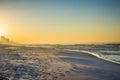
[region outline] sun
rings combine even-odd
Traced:
[[[2,37],[5,33],[5,30],[3,26],[1,24],[0,27],[0,34]]]

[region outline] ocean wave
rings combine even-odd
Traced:
[[[116,62],[120,63],[120,51],[100,51],[100,56],[104,58],[109,59]]]
[[[112,55],[111,56],[109,55],[105,55],[98,53],[100,52],[96,53],[98,52],[93,52],[82,50],[75,50],[67,49],[63,49],[66,50],[71,51],[80,52],[87,53],[96,57],[103,60],[108,61],[113,63],[120,64],[120,55],[118,56],[113,55],[115,56]],[[119,60],[118,61],[118,59],[119,59]]]

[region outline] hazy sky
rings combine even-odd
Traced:
[[[44,43],[42,44],[49,43],[61,43],[65,44],[78,43],[83,43],[110,42],[120,42],[120,0],[2,0],[4,1],[0,1],[0,27],[4,28],[4,35],[11,39],[12,40],[19,43],[34,43],[32,44],[39,43]]]

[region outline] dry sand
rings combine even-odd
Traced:
[[[58,50],[51,48],[32,47],[18,46],[0,45],[0,80],[120,80],[120,65],[118,64],[113,63],[97,58],[96,57],[86,53],[80,52],[71,51],[65,50]]]

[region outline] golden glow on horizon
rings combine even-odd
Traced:
[[[120,38],[118,37],[120,32],[119,31],[119,27],[117,28],[109,28],[109,30],[105,27],[100,27],[101,26],[101,25],[98,24],[99,28],[98,26],[96,30],[96,27],[92,27],[96,25],[91,25],[87,24],[89,25],[84,25],[84,27],[80,28],[82,27],[69,27],[65,25],[62,29],[58,24],[58,28],[57,26],[56,28],[55,26],[57,25],[51,25],[48,28],[47,25],[38,25],[43,27],[24,27],[26,26],[30,26],[30,22],[29,24],[27,23],[23,25],[24,24],[19,24],[19,26],[18,27],[18,22],[16,21],[17,24],[13,23],[15,21],[10,21],[12,22],[7,22],[5,23],[9,26],[5,26],[5,27],[7,30],[5,35],[4,36],[8,37],[11,40],[17,43],[30,44],[68,44],[91,43],[109,43],[120,42]],[[1,32],[0,32],[3,36],[3,31],[4,33],[5,31],[3,26],[0,27]],[[53,26],[55,27],[54,29],[51,29],[51,26],[53,27]],[[110,24],[106,25],[105,26],[109,26],[109,25]],[[103,26],[105,25],[102,25],[102,26]]]
[[[40,34],[36,35],[38,34],[34,35],[36,34],[32,35],[27,33],[25,35],[24,33],[20,35],[21,34],[19,34],[15,36],[15,35],[10,37],[11,40],[12,38],[12,41],[15,41],[19,43],[34,44],[70,44],[85,43],[107,43],[112,42],[110,43],[119,42],[120,39],[118,37],[114,36],[115,37],[109,36],[108,37],[101,35],[96,35],[98,34],[94,35],[88,35],[84,36],[86,35],[83,36],[70,34],[71,35],[64,35],[60,34],[62,35],[56,34],[57,35],[52,34],[48,35],[49,36],[42,34],[44,35],[38,35]]]

